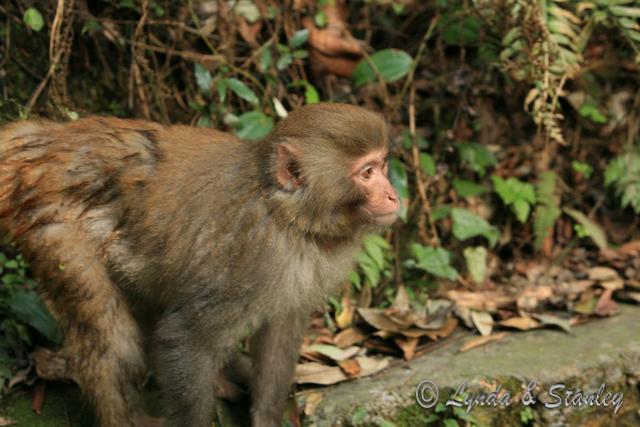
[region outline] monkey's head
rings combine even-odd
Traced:
[[[379,115],[359,107],[343,104],[324,103],[305,106],[290,113],[263,142],[263,161],[269,162],[265,166],[267,184],[270,191],[270,203],[274,215],[304,233],[319,240],[330,241],[349,239],[364,229],[387,226],[395,221],[399,207],[397,194],[387,178],[388,156],[387,126]]]

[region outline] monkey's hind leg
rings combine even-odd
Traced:
[[[53,354],[47,355],[58,361],[64,360],[66,371],[90,400],[95,408],[101,427],[122,427],[144,424],[140,391],[146,371],[141,334],[124,297],[116,285],[111,281],[106,268],[92,244],[83,240],[73,227],[58,224],[55,233],[40,234],[39,242],[46,241],[49,249],[38,254],[33,264],[37,276],[41,279],[44,299],[55,318],[59,321],[65,332],[62,347]],[[63,236],[57,240],[54,236]]]

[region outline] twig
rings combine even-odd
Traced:
[[[408,74],[405,80],[405,82],[397,99],[400,105],[405,96],[407,91],[413,82],[415,72],[420,61],[423,55],[426,50],[428,40],[431,38],[439,20],[439,16],[435,16],[432,20],[428,28],[424,34],[421,41],[418,51],[415,56],[413,60]]]
[[[440,243],[439,238],[433,217],[430,203],[426,194],[426,189],[420,165],[419,154],[419,148],[417,144],[416,137],[415,110],[415,88],[412,84],[409,95],[409,129],[412,140],[412,160],[416,182],[416,186],[419,196],[422,202],[420,217],[418,223],[420,233],[425,244],[431,240],[437,247]],[[428,220],[432,237],[430,240],[426,235],[425,226],[425,213]]]

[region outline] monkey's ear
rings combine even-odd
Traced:
[[[290,144],[284,144],[282,143],[277,145],[277,162],[276,179],[282,188],[289,191],[299,189],[302,185],[302,180],[300,174],[299,162],[297,158],[298,154],[298,149]]]

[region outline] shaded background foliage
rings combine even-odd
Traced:
[[[359,104],[383,113],[392,125],[393,156],[389,174],[403,201],[402,220],[383,237],[369,238],[341,298],[332,298],[319,323],[333,332],[349,327],[353,313],[347,308],[355,299],[360,307],[388,307],[402,295],[414,307],[424,307],[430,299],[460,287],[474,291],[523,286],[528,261],[550,266],[576,254],[581,260],[595,260],[610,248],[635,239],[640,199],[640,155],[637,148],[640,113],[640,5],[633,0],[552,1],[490,0],[377,0],[344,2],[337,0],[255,0],[203,1],[65,0],[49,1],[12,0],[0,5],[0,122],[42,116],[68,121],[89,114],[141,117],[167,123],[184,123],[232,131],[251,143],[267,134],[277,119],[300,105],[329,100]],[[0,378],[10,380],[17,370],[30,368],[28,351],[35,342],[58,341],[59,333],[35,296],[27,265],[6,241],[0,254]]]

